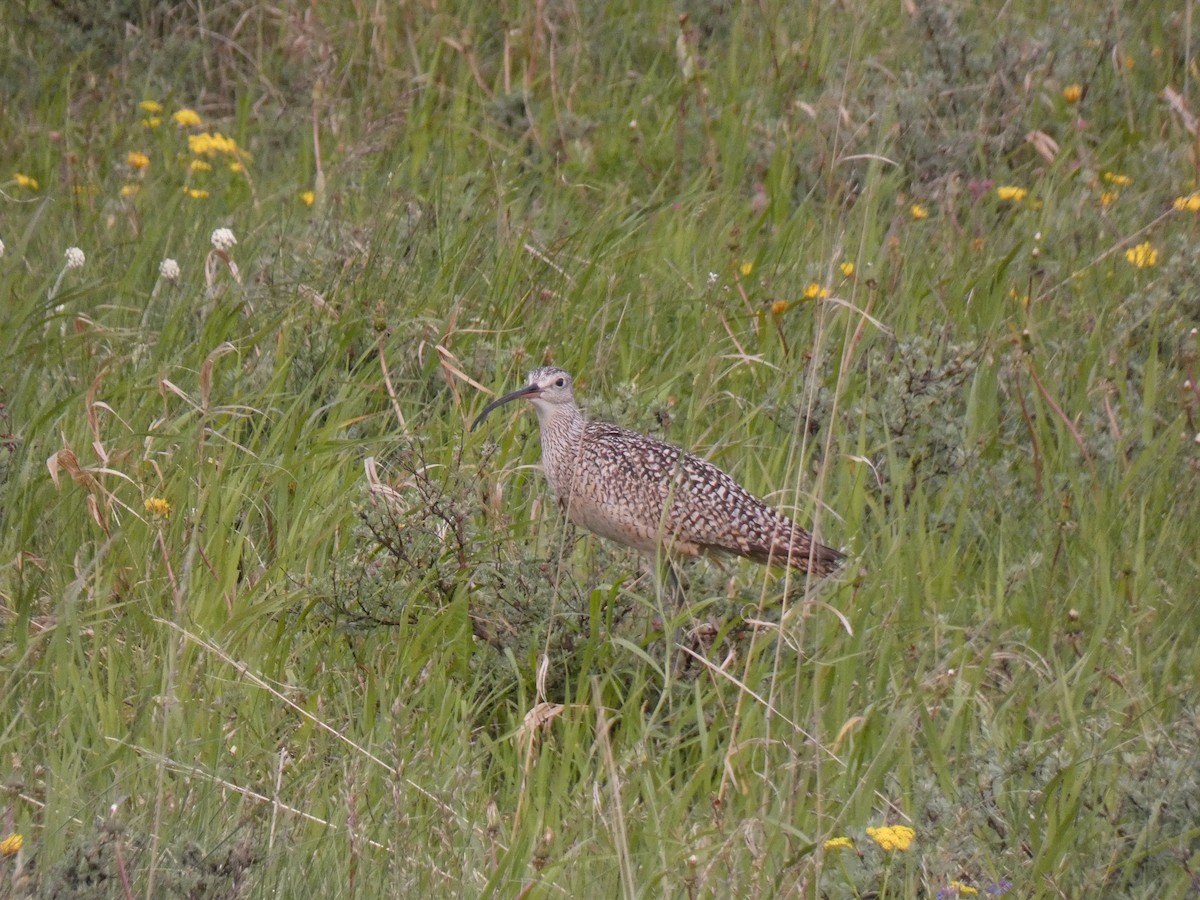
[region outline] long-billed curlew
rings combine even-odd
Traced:
[[[664,551],[669,555],[695,556],[703,552],[729,553],[765,563],[790,566],[820,576],[832,574],[844,559],[843,554],[814,540],[810,533],[752,494],[716,466],[677,447],[609,423],[587,420],[575,402],[572,377],[560,367],[542,367],[531,372],[528,385],[488,403],[472,424],[473,431],[493,409],[518,398],[531,401],[539,418],[544,472],[567,519],[599,535],[651,555]]]

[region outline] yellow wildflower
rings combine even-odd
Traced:
[[[1186,211],[1195,212],[1200,211],[1200,192],[1194,192],[1190,195],[1177,197],[1173,202],[1173,208],[1178,211]]]
[[[752,274],[754,267],[754,263],[747,261],[740,264],[739,269],[741,275],[745,277]]]
[[[301,193],[299,196],[301,202],[310,207],[315,203],[315,193],[310,190]]]
[[[158,128],[162,122],[161,117],[155,116],[150,116],[142,120],[142,126],[151,129]]]
[[[841,272],[844,277],[849,278],[855,273],[855,264],[849,260],[845,262],[841,263],[839,267]]]
[[[824,850],[844,849],[853,850],[854,845],[850,838],[843,836],[839,836],[824,841]]]
[[[1077,84],[1071,84],[1064,87],[1062,91],[1062,95],[1065,101],[1069,104],[1076,104],[1081,100],[1083,93],[1083,89],[1081,85]]]
[[[147,513],[155,517],[165,518],[169,517],[171,510],[171,505],[166,499],[154,496],[150,496],[144,502],[144,508]]]
[[[35,191],[39,189],[39,184],[36,179],[18,172],[14,174],[16,182],[19,187],[29,189]]]
[[[779,316],[786,312],[790,305],[787,300],[777,299],[771,303],[771,313],[775,316]]]
[[[979,890],[971,886],[958,881],[951,881],[946,890],[953,895],[964,897],[978,895]]]
[[[149,157],[142,152],[132,151],[127,154],[126,161],[131,168],[138,170],[143,170],[149,167],[150,163]]]
[[[0,855],[5,856],[15,856],[23,848],[23,836],[18,833],[14,833],[0,841]]]
[[[1111,172],[1104,172],[1103,179],[1109,183],[1118,186],[1129,186],[1133,184],[1132,178],[1128,176]]]
[[[1015,288],[1010,288],[1009,295],[1010,298],[1017,301],[1022,305],[1027,307],[1029,304],[1029,293],[1022,294],[1018,293],[1017,289]]]
[[[198,127],[202,125],[202,121],[199,115],[193,109],[185,108],[175,112],[172,117],[176,124],[182,127]]]
[[[238,148],[235,140],[224,136],[218,132],[194,134],[188,136],[189,151],[196,156],[212,156],[220,154],[224,154],[237,157],[238,153]]]
[[[185,186],[183,190],[191,199],[205,199],[209,197],[209,192],[205,190],[192,188]]]
[[[154,100],[144,100],[139,103],[139,109],[148,114],[153,115],[160,115],[163,111],[163,106]]]
[[[195,172],[203,171],[205,172],[212,171],[212,165],[205,161],[198,159],[194,159],[190,161],[189,166],[190,171]]]
[[[923,220],[928,218],[929,214],[926,208],[919,204],[912,204],[910,211],[911,217],[915,220]]]
[[[1015,186],[1000,186],[996,188],[997,197],[1002,201],[1017,203],[1021,202],[1027,195],[1027,190],[1023,188]]]
[[[233,162],[229,164],[229,171],[236,174],[243,172],[243,165],[239,162]]]
[[[1119,192],[1115,191],[1103,191],[1100,196],[1100,203],[1103,208],[1107,208],[1115,202],[1119,196]]]
[[[829,290],[814,282],[805,287],[804,298],[809,300],[818,299],[823,299],[829,295]]]
[[[140,185],[133,183],[122,185],[119,192],[120,196],[124,198],[129,198],[135,196],[139,191]]]
[[[869,827],[865,830],[869,836],[886,851],[898,850],[903,851],[907,850],[915,837],[915,831],[911,827],[900,825],[895,826],[887,826],[876,828]]]
[[[1144,242],[1126,251],[1125,256],[1128,262],[1140,269],[1155,266],[1158,260],[1158,251],[1148,242]]]

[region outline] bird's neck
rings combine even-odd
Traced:
[[[577,455],[582,444],[586,420],[577,406],[556,406],[549,409],[537,408],[543,459],[543,467],[546,475],[556,493],[562,493],[571,481]]]
[[[543,446],[550,443],[556,446],[577,442],[582,435],[586,421],[580,409],[573,405],[561,405],[547,409],[536,407]]]

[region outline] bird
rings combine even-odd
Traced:
[[[667,559],[705,555],[733,555],[822,577],[835,573],[845,558],[844,554],[815,540],[811,533],[747,490],[717,466],[679,447],[608,422],[588,420],[576,403],[572,376],[561,367],[547,366],[532,370],[527,385],[489,402],[470,425],[473,432],[494,409],[518,399],[530,401],[538,417],[544,474],[566,519],[590,532],[652,556],[665,552]]]

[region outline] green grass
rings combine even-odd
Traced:
[[[952,896],[956,895],[1188,897],[1200,882],[1200,617],[1198,213],[1172,207],[1196,188],[1195,138],[1162,91],[1199,113],[1191,3],[1096,11],[1089,3],[894,4],[686,4],[663,4],[227,4],[214,7],[26,1],[1,11],[0,343],[0,839],[22,835],[21,850],[0,857],[0,896]],[[854,555],[846,574],[813,589],[749,564],[689,566],[687,608],[665,609],[645,560],[562,525],[539,472],[535,419],[513,406],[466,430],[492,391],[509,390],[546,359],[573,371],[589,411],[699,451]],[[192,170],[187,135],[218,131],[238,146]],[[909,849],[885,852],[867,828],[911,826]],[[238,238],[224,258],[209,240],[223,226]],[[1146,241],[1158,256],[1139,269],[1126,252]],[[186,107],[205,124],[180,128],[170,115]],[[64,270],[66,248],[78,246],[86,265]],[[159,276],[164,257],[179,262],[178,282]],[[164,105],[156,129],[140,100]]]

